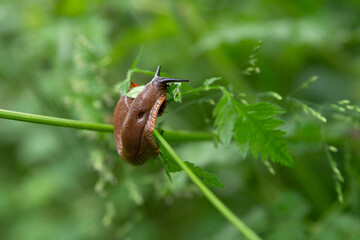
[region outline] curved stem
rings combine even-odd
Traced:
[[[175,160],[182,169],[187,173],[191,180],[195,183],[205,196],[217,209],[227,219],[249,239],[254,240],[260,239],[258,235],[254,232],[244,223],[228,208],[212,193],[192,171],[180,158],[156,129],[154,129],[154,134],[157,139]],[[0,109],[0,118],[2,118],[20,121],[65,127],[106,132],[113,132],[113,126],[111,125],[85,122],[74,120],[52,117],[33,114],[12,111]],[[164,135],[167,139],[179,142],[190,141],[212,140],[216,135],[209,133],[196,133],[176,132],[166,131]]]
[[[158,141],[174,159],[181,168],[187,173],[190,178],[198,187],[202,191],[205,196],[222,215],[228,220],[240,231],[250,240],[257,240],[261,238],[254,232],[243,222],[220,200],[216,196],[213,192],[210,191],[208,187],[204,184],[180,158],[166,141],[156,129],[152,132]]]
[[[112,125],[86,122],[74,120],[46,116],[26,113],[19,112],[0,109],[0,118],[8,119],[27,122],[58,126],[71,128],[88,130],[95,131],[109,132],[113,132],[114,129]],[[211,133],[205,132],[191,132],[173,131],[169,131],[165,130],[164,137],[167,141],[174,142],[184,142],[207,141],[212,140],[217,136]]]

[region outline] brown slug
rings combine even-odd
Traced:
[[[156,158],[159,153],[158,147],[152,135],[154,130],[157,117],[158,116],[162,115],[166,107],[166,90],[169,82],[189,82],[186,80],[160,77],[160,66],[158,66],[156,73],[154,77],[137,96],[135,99],[123,95],[118,102],[114,112],[114,134],[118,153],[124,160],[133,165],[141,165],[151,158]],[[135,86],[132,83],[131,87]]]

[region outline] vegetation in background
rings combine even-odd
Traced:
[[[179,78],[190,79],[190,87],[199,90],[198,95],[186,94],[192,89],[182,89],[182,104],[177,103],[179,98],[170,104],[164,117],[159,118],[158,126],[166,130],[217,132],[220,138],[218,143],[209,142],[173,143],[175,151],[182,157],[216,176],[226,188],[213,189],[219,197],[258,234],[266,239],[358,239],[360,235],[359,178],[359,92],[360,36],[359,25],[360,7],[356,1],[329,2],[317,1],[290,2],[286,1],[223,1],[62,1],[4,1],[0,4],[0,108],[99,123],[111,123],[113,109],[119,97],[118,84],[125,79],[140,46],[144,45],[141,59],[132,74],[134,82],[145,84],[151,78],[139,69],[153,70],[161,64],[164,71]],[[141,167],[134,168],[119,160],[112,134],[77,130],[0,120],[0,231],[3,239],[40,239],[44,238],[87,239],[171,239],[176,236],[180,239],[238,239],[242,237],[204,198],[183,173],[171,173],[171,183],[160,161],[152,161]],[[284,167],[271,161],[278,162],[293,168]]]

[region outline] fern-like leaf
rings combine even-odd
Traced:
[[[215,122],[220,140],[225,144],[229,144],[235,132],[235,138],[240,151],[249,148],[252,155],[257,158],[260,153],[264,161],[267,161],[269,157],[273,162],[292,167],[294,164],[284,137],[285,132],[277,129],[276,128],[285,123],[281,120],[274,117],[279,114],[284,113],[283,109],[273,104],[262,102],[254,104],[245,104],[238,101],[225,91],[223,96],[218,103],[214,110]]]
[[[224,95],[220,100],[215,108],[213,114],[215,118],[216,116],[215,122],[215,126],[217,127],[220,140],[222,142],[227,145],[228,144],[229,144],[232,138],[233,134],[234,125],[237,117],[237,113],[236,108],[232,102],[231,99],[232,99],[230,95],[224,94]]]
[[[224,186],[219,180],[216,176],[208,172],[207,172],[200,167],[195,165],[196,164],[186,161],[185,162],[185,163],[194,173],[196,175],[203,181],[203,183],[209,187],[213,187],[224,188]],[[171,173],[181,172],[182,170],[172,157],[167,153],[165,149],[163,149],[160,145],[160,149],[161,155],[160,153],[159,157],[161,161],[164,165],[165,167],[166,173],[170,180],[171,180]]]

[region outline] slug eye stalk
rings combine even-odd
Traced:
[[[170,78],[160,77],[160,73],[161,67],[159,64],[158,67],[154,77],[152,81],[155,81],[163,83],[176,82],[189,82],[189,80],[182,79]]]
[[[189,82],[189,80],[180,79],[170,78],[157,78],[153,80],[160,82],[161,83],[179,82]]]

